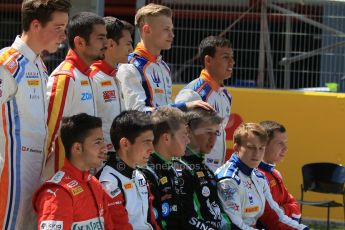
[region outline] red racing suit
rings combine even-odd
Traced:
[[[48,117],[47,121],[48,127],[48,153],[53,149],[52,155],[47,163],[51,168],[55,168],[55,172],[51,172],[51,175],[60,169],[62,167],[64,156],[64,149],[59,134],[60,125],[62,117],[67,116],[72,116],[81,113],[86,113],[93,116],[97,116],[94,93],[93,92],[93,84],[88,75],[90,74],[90,67],[72,50],[69,51],[65,59],[53,72],[49,78],[47,88],[48,110]],[[49,164],[54,164],[54,167]]]
[[[293,196],[288,192],[283,182],[281,175],[278,170],[275,169],[275,165],[269,164],[262,161],[259,166],[259,170],[266,176],[270,189],[273,199],[279,205],[281,209],[283,209],[285,214],[295,220],[299,221],[301,214],[299,206],[297,202]],[[259,220],[266,223],[265,226],[268,227],[271,222],[270,220],[271,216],[270,216],[265,213]],[[273,227],[272,225],[270,229]]]
[[[98,180],[88,172],[82,172],[71,164],[69,160],[65,159],[65,163],[62,169],[55,174],[52,178],[44,183],[36,192],[33,199],[33,206],[38,215],[38,229],[113,229],[110,222],[108,209],[106,201],[106,194]]]

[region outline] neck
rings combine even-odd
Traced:
[[[106,55],[103,61],[104,61],[109,65],[115,68],[117,66],[118,62],[109,56]]]
[[[162,50],[156,47],[152,44],[148,43],[150,42],[145,42],[145,41],[141,39],[141,43],[142,43],[144,48],[157,57],[160,55],[161,51]]]
[[[91,64],[96,60],[92,60],[86,56],[81,52],[75,49],[74,50],[74,51],[79,57],[83,62],[89,66],[91,66]]]
[[[30,32],[23,32],[20,38],[21,38],[21,40],[29,46],[34,52],[35,53],[38,55],[44,50],[42,49],[40,43],[36,41],[37,40],[32,37],[34,36],[28,33]]]
[[[161,143],[157,143],[154,147],[155,151],[159,153],[165,160],[170,161],[171,161],[173,157],[167,150],[166,146],[162,145]]]
[[[128,157],[126,153],[124,151],[120,150],[118,150],[117,153],[118,157],[125,163],[130,167],[134,169],[135,169],[136,165],[136,163],[131,161]]]
[[[266,163],[274,165],[276,164],[268,159],[263,158],[265,159],[262,160]]]
[[[220,85],[222,85],[224,80],[222,79],[220,79],[216,76],[215,71],[212,70],[212,69],[205,67],[205,69],[214,80],[215,81]]]
[[[71,158],[69,161],[70,161],[72,165],[73,165],[78,169],[83,172],[89,171],[92,168],[90,167],[89,167],[80,159]]]

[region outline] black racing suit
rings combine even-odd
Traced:
[[[191,149],[187,147],[186,154],[182,158],[182,160],[177,160],[187,165],[187,170],[190,174],[192,178],[188,181],[192,186],[185,187],[192,190],[187,190],[186,193],[194,195],[193,196],[194,209],[196,212],[199,220],[191,218],[189,221],[189,223],[195,226],[201,226],[205,223],[212,225],[214,229],[230,229],[231,224],[229,219],[225,213],[222,210],[220,201],[218,197],[217,188],[217,184],[214,173],[208,166],[203,163],[203,155],[195,152]],[[199,229],[205,229],[203,228],[196,228]]]
[[[211,223],[206,223],[194,209],[193,196],[193,183],[191,183],[193,179],[192,175],[186,167],[190,167],[186,163],[180,160],[169,161],[165,160],[157,152],[151,155],[147,168],[146,167],[143,171],[150,185],[151,191],[154,196],[153,205],[156,210],[155,211],[157,222],[161,224],[162,229],[175,230],[203,229],[212,230],[217,229]]]

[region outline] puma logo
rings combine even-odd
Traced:
[[[53,194],[56,198],[56,192],[60,189],[56,189],[55,192],[53,190],[49,189],[47,189],[47,192]]]

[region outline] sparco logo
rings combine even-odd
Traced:
[[[63,221],[49,220],[51,221],[42,221],[40,227],[41,230],[62,230],[63,228]]]

